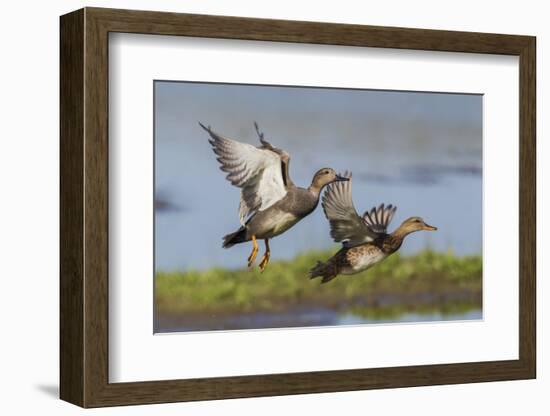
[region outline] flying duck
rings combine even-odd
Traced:
[[[265,252],[259,264],[260,270],[264,271],[270,259],[269,240],[285,232],[302,219],[314,211],[318,204],[321,191],[326,185],[338,181],[348,181],[330,168],[323,168],[316,172],[308,189],[297,187],[292,181],[289,174],[290,155],[285,151],[272,146],[266,139],[256,123],[254,123],[261,145],[257,147],[224,137],[214,132],[211,128],[199,123],[202,128],[210,135],[209,141],[220,164],[220,169],[228,174],[226,178],[235,186],[241,188],[239,214],[241,226],[238,230],[223,237],[223,248],[229,248],[236,244],[252,241],[253,248],[248,260],[248,268],[253,267],[258,251],[257,239],[263,239],[265,243]]]
[[[435,231],[436,227],[426,224],[421,217],[411,217],[405,220],[396,230],[388,235],[387,228],[396,211],[397,207],[390,205],[386,206],[382,204],[378,207],[365,212],[361,218],[358,214],[352,202],[351,173],[345,175],[350,181],[330,185],[323,197],[322,206],[325,214],[330,224],[330,234],[334,241],[342,243],[342,248],[324,263],[319,261],[310,271],[310,278],[322,277],[322,284],[330,281],[340,274],[348,275],[355,274],[370,268],[397,251],[401,246],[405,237],[413,232],[422,230]]]

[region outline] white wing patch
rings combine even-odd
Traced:
[[[259,188],[261,203],[259,210],[265,210],[284,197],[287,192],[284,185],[281,168],[281,162],[279,157],[276,155],[276,160],[265,166],[261,178]],[[272,151],[266,150],[262,152],[268,152],[273,155]]]

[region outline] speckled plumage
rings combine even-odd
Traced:
[[[325,283],[331,280],[340,274],[347,275],[359,273],[372,267],[386,258],[398,250],[402,243],[403,239],[389,234],[383,234],[374,241],[356,246],[348,247],[343,247],[333,256],[324,263],[320,262],[310,271],[310,277],[322,276],[322,282]]]
[[[375,207],[360,217],[354,208],[351,196],[351,174],[349,174],[349,182],[330,185],[323,199],[323,207],[331,228],[331,235],[335,241],[342,243],[342,248],[334,255],[325,262],[318,262],[310,271],[310,278],[321,277],[323,283],[330,281],[340,274],[346,275],[359,273],[372,267],[397,251],[401,246],[405,237],[412,232],[422,230],[436,230],[436,228],[428,225],[419,217],[412,217],[406,220],[391,234],[387,234],[387,228],[396,210],[392,205]]]

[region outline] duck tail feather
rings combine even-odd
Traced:
[[[338,275],[338,271],[336,265],[330,260],[324,263],[319,260],[316,264],[309,272],[310,280],[318,277],[322,277],[321,283],[326,283],[332,280]]]
[[[245,227],[241,227],[240,229],[235,232],[228,234],[223,237],[223,243],[222,247],[225,248],[229,248],[236,244],[238,244],[246,241],[246,229]]]

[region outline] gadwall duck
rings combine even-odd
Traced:
[[[223,237],[223,248],[229,248],[236,244],[252,241],[253,248],[248,260],[248,268],[252,267],[258,252],[257,238],[265,241],[265,252],[259,265],[262,273],[269,262],[270,254],[269,239],[284,233],[302,219],[314,211],[318,204],[320,194],[324,186],[336,181],[345,181],[349,179],[339,176],[332,168],[323,168],[316,172],[310,186],[306,189],[295,186],[289,175],[290,155],[283,150],[273,147],[266,139],[256,123],[254,123],[261,145],[257,147],[226,138],[214,132],[211,128],[199,123],[202,128],[210,135],[209,141],[221,165],[220,169],[228,174],[226,178],[235,186],[241,188],[239,215],[241,226],[238,230]]]
[[[397,251],[401,246],[405,237],[413,232],[423,230],[434,231],[438,228],[426,224],[421,217],[411,217],[407,219],[391,234],[387,234],[387,228],[395,213],[397,208],[391,205],[386,206],[382,205],[365,212],[361,218],[354,207],[352,199],[351,173],[345,175],[350,181],[330,185],[323,198],[322,205],[326,216],[330,224],[330,234],[334,241],[342,243],[342,248],[326,262],[319,262],[310,271],[310,278],[322,277],[322,283],[329,282],[340,274],[348,275],[355,274],[370,268]]]

